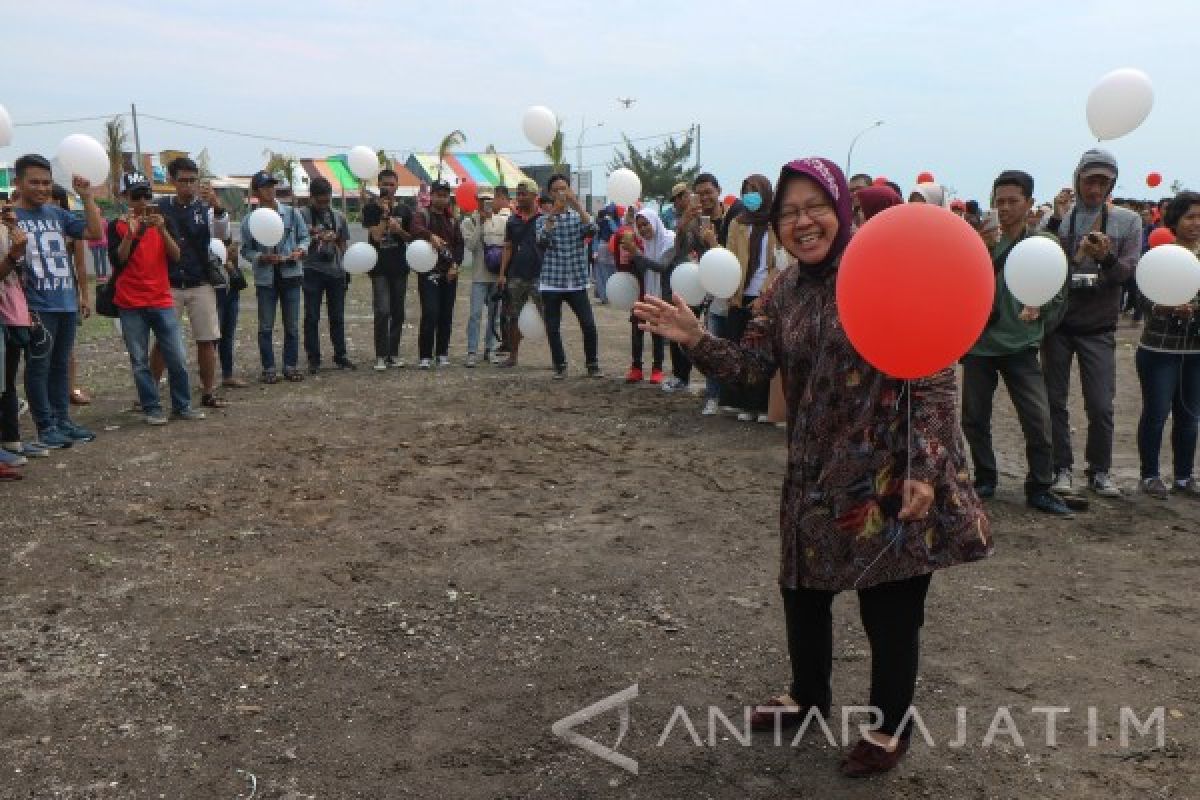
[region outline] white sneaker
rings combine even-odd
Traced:
[[[1051,489],[1052,493],[1061,494],[1072,495],[1076,493],[1073,482],[1072,470],[1064,468],[1056,471],[1055,481]]]
[[[450,367],[450,360],[448,356],[439,356],[437,359],[437,363],[438,367]]]
[[[419,360],[418,369],[425,370],[431,369],[432,365],[432,360],[427,358],[423,358]]]
[[[718,414],[718,401],[714,397],[706,400],[700,415],[707,416],[712,416]]]
[[[387,367],[387,363],[386,359],[382,358],[376,358],[373,369],[376,371],[386,371]]]
[[[728,414],[733,415],[740,413],[740,409],[727,405],[717,407],[719,412]]]
[[[389,357],[386,361],[387,366],[393,368],[404,368],[406,365],[404,358],[398,357]]]
[[[768,414],[764,413],[760,413],[757,417],[757,422],[761,424],[767,424],[771,422]]]
[[[747,422],[755,422],[757,415],[751,412],[743,412],[739,413],[737,417],[738,421]]]
[[[1089,482],[1089,488],[1099,496],[1111,498],[1118,498],[1122,496],[1121,491],[1112,480],[1108,472],[1095,472],[1092,476]]]
[[[688,383],[685,382],[676,377],[672,377],[662,384],[662,390],[667,393],[673,393],[685,390],[688,388]]]

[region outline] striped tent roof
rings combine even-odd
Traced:
[[[499,155],[460,152],[448,154],[442,165],[442,179],[454,185],[470,180],[480,186],[494,187],[500,184],[502,172],[504,183],[513,188],[517,182],[527,177],[507,156]],[[424,181],[431,182],[438,176],[438,158],[436,154],[419,153],[411,155],[407,162],[407,166],[410,171]]]
[[[310,181],[317,177],[323,177],[331,183],[335,194],[356,194],[362,189],[362,182],[355,178],[348,167],[345,155],[336,155],[321,159],[300,159],[299,162]],[[399,193],[403,196],[414,195],[419,188],[422,181],[403,165],[398,164],[394,166],[399,178]]]

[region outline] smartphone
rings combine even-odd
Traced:
[[[992,209],[987,211],[981,222],[981,229],[986,230],[1000,227],[999,226],[999,219],[998,210]]]
[[[701,215],[699,219],[700,219],[700,224],[702,228],[707,228],[711,226],[711,217],[707,215]]]

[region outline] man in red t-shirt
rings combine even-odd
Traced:
[[[148,425],[161,425],[167,422],[149,362],[149,336],[152,331],[167,366],[173,414],[177,419],[194,420],[204,418],[204,414],[192,408],[186,354],[168,276],[168,260],[177,261],[180,257],[179,244],[167,221],[151,203],[153,196],[151,184],[141,174],[131,173],[122,177],[122,195],[131,207],[128,214],[109,223],[108,236],[110,259],[114,269],[115,293],[114,297],[141,407]]]

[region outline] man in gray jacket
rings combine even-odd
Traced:
[[[1131,277],[1141,254],[1142,224],[1137,213],[1108,203],[1118,176],[1117,162],[1109,152],[1094,148],[1083,155],[1075,172],[1074,190],[1063,189],[1055,199],[1053,215],[1047,220],[1046,230],[1057,235],[1070,263],[1068,299],[1064,316],[1042,342],[1042,361],[1051,415],[1056,478],[1054,492],[1074,493],[1072,447],[1068,403],[1072,360],[1078,358],[1088,426],[1085,454],[1089,487],[1103,497],[1119,497],[1121,493],[1110,477],[1113,449],[1115,388],[1115,336],[1120,310],[1123,283]]]

